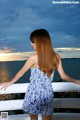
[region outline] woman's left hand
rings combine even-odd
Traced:
[[[10,86],[11,85],[12,85],[11,81],[7,82],[0,83],[0,90],[4,90],[2,89],[6,90],[6,88]]]

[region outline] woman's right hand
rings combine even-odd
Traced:
[[[0,83],[0,90],[4,90],[2,89],[7,90],[5,89],[11,85],[13,84],[9,81],[10,82],[6,82]]]

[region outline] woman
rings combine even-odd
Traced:
[[[22,107],[25,112],[29,113],[30,117],[31,120],[38,120],[38,114],[41,114],[42,116],[42,120],[52,120],[53,107],[53,103],[54,97],[53,91],[51,83],[54,77],[54,72],[56,68],[59,74],[60,74],[61,78],[62,79],[78,84],[80,84],[80,80],[77,80],[70,77],[64,72],[62,65],[60,56],[54,52],[52,45],[50,36],[47,30],[43,29],[39,29],[34,31],[33,31],[30,36],[31,44],[34,49],[35,51],[36,49],[36,53],[31,55],[26,62],[19,72],[17,73],[11,81],[3,83],[1,83],[2,87],[1,89],[5,89],[11,85],[23,76],[26,71],[30,68],[31,70],[30,83],[27,90],[25,95],[24,100]]]

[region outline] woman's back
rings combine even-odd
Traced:
[[[30,68],[31,72],[30,81],[35,80],[35,81],[40,82],[44,81],[42,82],[49,82],[47,81],[52,82],[53,80],[54,74],[54,70],[52,73],[50,77],[48,77],[46,73],[45,73],[41,70],[40,69],[38,63],[38,57],[35,53],[34,57],[35,55],[35,61],[36,59],[35,64],[35,65]],[[35,66],[36,66],[36,67],[35,68]],[[35,79],[36,77],[36,80]]]

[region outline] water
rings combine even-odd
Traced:
[[[0,82],[9,81],[12,79],[21,68],[24,64],[25,63],[25,59],[24,61],[14,61],[4,62],[0,62]],[[62,59],[62,62],[64,70],[67,74],[74,78],[79,79],[80,79],[80,58],[68,58],[66,59]],[[19,79],[16,83],[28,83],[29,81],[30,74],[30,70],[28,70],[23,76],[23,77]],[[55,72],[54,81],[60,81],[61,79],[58,73],[57,72],[56,70]]]

